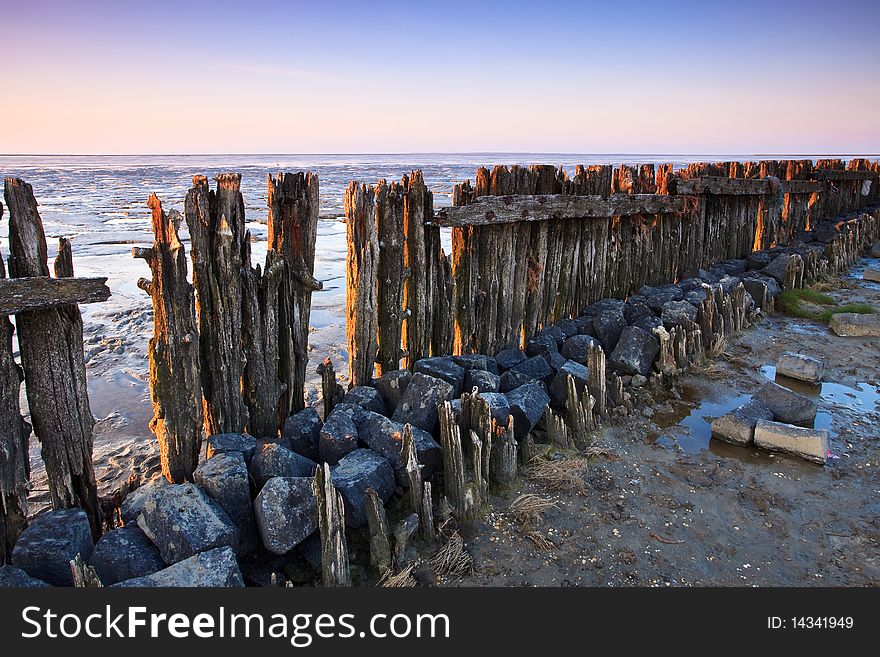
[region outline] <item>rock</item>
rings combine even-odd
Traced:
[[[404,425],[374,413],[366,413],[358,428],[361,442],[365,444],[371,449],[388,460],[394,470],[398,485],[408,488],[408,481],[401,456],[402,440]],[[422,467],[423,476],[427,478],[440,468],[442,463],[442,451],[440,446],[433,438],[430,433],[415,426],[411,425],[418,460]]]
[[[559,408],[565,405],[568,395],[568,376],[573,376],[579,396],[582,394],[589,381],[589,371],[587,367],[570,359],[559,369],[550,384],[548,390],[552,403]]]
[[[874,244],[873,245],[870,252],[870,257],[875,258],[880,258],[880,242],[878,242]]]
[[[627,327],[627,323],[623,313],[623,305],[618,308],[610,309],[593,317],[593,333],[601,344],[606,353],[610,353],[616,346],[622,332]]]
[[[506,428],[508,424],[510,413],[510,406],[506,395],[495,392],[488,392],[486,393],[481,393],[480,397],[488,403],[490,408],[491,416],[500,427]]]
[[[620,299],[606,298],[597,301],[584,308],[581,314],[592,318],[604,313],[623,314],[626,302]]]
[[[766,275],[776,280],[779,285],[783,286],[786,280],[786,276],[790,260],[793,256],[790,254],[784,253],[774,257],[766,267],[761,271]]]
[[[407,370],[396,370],[384,374],[380,377],[372,381],[373,385],[379,392],[385,404],[387,413],[393,414],[412,377],[412,373]]]
[[[285,421],[283,432],[284,443],[291,451],[316,462],[319,458],[319,435],[323,424],[316,409],[307,407],[291,416]]]
[[[506,395],[510,406],[510,413],[514,421],[514,435],[517,440],[523,440],[541,419],[550,401],[549,397],[542,387],[536,383],[528,383],[513,390]]]
[[[144,505],[147,499],[158,490],[170,484],[161,474],[156,474],[152,479],[146,482],[130,493],[122,502],[120,510],[122,518],[125,523],[134,523],[143,510]]]
[[[717,266],[729,275],[734,276],[744,273],[747,268],[747,260],[743,259],[738,260],[730,260],[719,263]]]
[[[695,306],[685,300],[680,301],[673,301],[665,303],[662,308],[661,317],[663,323],[666,328],[670,329],[675,326],[683,326],[689,328],[697,321],[698,310]]]
[[[769,381],[763,385],[753,397],[770,409],[776,421],[788,424],[795,424],[803,426],[811,426],[815,419],[817,411],[817,406],[815,402],[789,389]]]
[[[73,580],[68,563],[79,554],[87,563],[94,549],[89,521],[85,513],[80,507],[43,512],[32,519],[21,534],[13,550],[11,564],[27,572],[29,576],[55,586],[73,586]]]
[[[526,343],[526,347],[525,351],[527,356],[531,358],[539,356],[549,361],[551,355],[558,352],[558,345],[556,339],[549,335],[539,335],[530,339]]]
[[[663,320],[655,315],[648,315],[638,319],[633,325],[646,331],[651,334],[653,334],[655,329],[663,326]]]
[[[500,376],[496,375],[484,370],[471,369],[466,371],[465,376],[465,383],[464,388],[467,392],[477,387],[478,392],[498,392],[500,385]]]
[[[533,378],[523,373],[513,370],[508,370],[501,374],[499,391],[502,393],[506,393],[520,386],[534,381]]]
[[[336,465],[340,459],[357,448],[357,429],[355,420],[345,410],[334,407],[323,426],[319,434],[319,443],[318,448],[320,461]],[[312,476],[304,474],[289,474],[280,476]],[[361,417],[360,412],[356,416]]]
[[[753,442],[756,423],[760,420],[773,420],[773,412],[760,401],[753,399],[732,411],[714,420],[711,424],[711,435],[715,438],[732,444],[745,446]]]
[[[342,402],[359,406],[365,410],[385,415],[387,413],[385,403],[378,390],[370,386],[353,386],[343,397]]]
[[[594,331],[592,321],[594,316],[590,315],[577,317],[574,321],[578,328],[578,334],[592,336]]]
[[[513,367],[505,373],[516,372],[524,375],[533,380],[539,381],[548,380],[554,375],[554,371],[548,360],[540,356],[533,356]]]
[[[555,326],[562,332],[563,337],[563,341],[575,335],[579,335],[579,328],[577,323],[572,319],[566,318],[557,322]]]
[[[269,551],[278,554],[284,554],[300,543],[317,529],[317,504],[312,487],[312,477],[274,477],[265,484],[254,502],[255,515],[258,529],[264,545]]]
[[[702,287],[686,291],[684,297],[684,301],[695,306],[700,306],[708,297],[708,291]]]
[[[645,299],[644,303],[655,313],[659,314],[662,310],[664,304],[673,301],[679,301],[683,300],[683,293],[682,289],[674,285],[663,285],[654,287],[643,286],[638,293]]]
[[[630,414],[628,408],[624,405],[618,405],[613,408],[612,411],[615,414],[622,417],[626,417]]]
[[[876,337],[880,336],[880,314],[837,313],[831,316],[829,324],[830,329],[838,336],[857,337]]]
[[[765,310],[769,309],[772,299],[769,286],[763,281],[755,278],[744,278],[742,281],[745,290],[754,301],[758,308]],[[776,285],[775,281],[772,282]]]
[[[0,567],[0,588],[25,588],[48,587],[51,585],[41,580],[29,576],[25,571],[20,568],[7,564]]]
[[[781,292],[780,284],[773,278],[759,272],[749,272],[741,281],[746,289],[754,299],[755,297],[751,290],[755,290],[757,294],[760,294],[760,288],[757,287],[755,282],[762,283],[766,286],[768,295],[774,298],[778,296]]]
[[[782,375],[787,377],[812,383],[816,383],[820,382],[824,374],[825,368],[825,362],[820,359],[804,355],[791,352],[784,352],[777,361],[776,368],[777,375]]]
[[[243,579],[232,549],[228,547],[220,547],[203,552],[178,562],[164,569],[147,576],[126,580],[113,585],[113,587],[163,587],[184,588],[207,587],[244,587]]]
[[[563,344],[561,354],[566,358],[581,364],[586,364],[588,357],[590,347],[596,348],[600,344],[593,336],[579,334],[569,337]]]
[[[490,371],[489,357],[481,354],[467,354],[452,357],[452,361],[467,371],[471,369]]]
[[[826,461],[829,447],[829,436],[827,431],[811,429],[764,420],[758,420],[754,435],[754,441],[755,445],[769,450],[787,453],[824,465]]]
[[[546,336],[551,338],[556,342],[557,350],[568,336],[565,333],[559,326],[553,325],[545,326],[539,333],[540,336]]]
[[[242,453],[246,462],[249,462],[253,455],[256,443],[256,439],[252,436],[242,433],[226,433],[224,434],[216,434],[208,437],[206,450],[207,458],[212,458],[215,454],[230,452],[238,452]]]
[[[763,251],[759,251],[749,254],[746,259],[747,267],[747,271],[762,269],[768,265],[771,259],[771,255]]]
[[[521,362],[527,359],[525,352],[517,348],[507,348],[496,354],[495,358],[498,368],[503,372],[510,369]]]
[[[194,481],[206,494],[220,506],[238,528],[240,541],[237,552],[241,554],[249,553],[258,547],[258,541],[251,497],[249,471],[242,454],[237,452],[230,452],[218,455],[201,463],[194,473]],[[260,449],[252,462],[252,470],[258,471],[262,480],[257,486],[261,486],[268,479],[267,471],[282,465],[281,458],[265,456],[265,450]],[[274,443],[264,443],[261,447],[272,445],[275,451],[289,452],[299,461],[311,463],[313,468],[317,466],[313,462]],[[122,579],[138,576],[133,574]],[[289,465],[280,469],[289,470]]]
[[[333,485],[341,493],[344,502],[346,526],[357,528],[366,526],[365,492],[368,487],[374,489],[383,502],[387,502],[395,492],[396,484],[394,471],[388,459],[369,449],[360,448],[349,454],[340,461],[338,466],[332,470],[331,477]]]
[[[654,313],[645,302],[644,297],[636,295],[628,299],[624,308],[624,317],[628,324],[633,325],[640,319],[644,317],[653,316]]]
[[[609,363],[615,370],[628,374],[639,374],[646,376],[650,373],[652,364],[659,351],[659,342],[654,335],[635,325],[624,330],[616,347],[610,356]]]
[[[257,491],[270,479],[278,476],[292,477],[309,477],[314,475],[317,463],[287,448],[283,444],[260,440],[249,468],[250,474],[254,481]],[[356,447],[356,430],[352,428],[353,442]]]
[[[640,374],[635,374],[632,378],[630,383],[632,387],[637,388],[644,387],[647,383],[647,377]]]
[[[863,279],[867,281],[880,282],[880,270],[875,269],[871,268],[865,268],[863,275]]]
[[[703,281],[709,284],[713,284],[718,282],[720,280],[720,276],[718,276],[712,272],[701,269],[699,269],[697,273],[699,278]]]
[[[166,566],[159,551],[142,530],[134,523],[110,531],[99,540],[89,561],[103,584],[109,586],[119,582],[148,575],[163,570]],[[244,461],[239,454],[238,458]]]
[[[408,423],[415,427],[431,433],[436,429],[438,418],[438,407],[441,402],[451,400],[455,395],[453,386],[442,379],[419,372],[414,374],[392,417],[393,421],[401,425]],[[462,384],[464,370],[462,368]]]
[[[346,416],[353,422],[356,427],[361,420],[365,411],[362,407],[353,404],[345,403],[340,400],[332,409],[331,414],[338,413]],[[320,446],[320,437],[319,439],[319,448]]]
[[[159,550],[165,563],[172,564],[204,551],[223,546],[236,547],[239,543],[239,531],[223,509],[192,483],[166,485],[147,498],[142,512],[138,518],[137,524]]]
[[[554,352],[550,355],[549,362],[551,367],[554,372],[558,372],[559,369],[564,366],[568,359],[564,356],[558,352]]]
[[[462,394],[464,382],[464,368],[457,364],[452,357],[433,357],[429,358],[424,358],[416,362],[414,368],[414,372],[428,375],[442,380],[448,383],[452,388],[452,397],[458,397]]]

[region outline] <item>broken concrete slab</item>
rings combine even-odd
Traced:
[[[758,400],[754,399],[738,407],[732,411],[714,420],[711,424],[711,437],[733,444],[743,446],[751,444],[754,439],[755,426],[759,420],[772,420],[774,416],[770,409]]]
[[[825,367],[825,362],[820,359],[805,355],[792,352],[784,352],[777,361],[776,368],[776,374],[811,383],[819,383],[824,375]]]
[[[417,371],[413,376],[392,417],[393,421],[401,425],[406,423],[430,433],[434,431],[437,425],[439,403],[453,399],[454,387],[446,381]],[[462,383],[464,370],[462,368]]]
[[[276,554],[284,554],[304,540],[317,529],[317,505],[312,486],[312,477],[274,477],[265,484],[254,502],[254,507],[258,529],[264,545],[270,551]]]
[[[880,337],[880,314],[837,313],[831,316],[829,324],[830,329],[838,336],[851,337]]]
[[[112,586],[118,588],[141,587],[172,587],[176,588],[217,587],[244,587],[244,582],[232,549],[228,547],[220,547],[197,554],[150,575],[123,581]]]
[[[73,579],[68,563],[79,554],[87,563],[92,554],[93,546],[91,530],[86,512],[79,508],[71,508],[44,512],[31,519],[14,546],[11,563],[24,571],[30,576],[56,586],[73,586]]]
[[[865,268],[863,275],[863,279],[866,281],[876,282],[880,282],[880,270],[872,268]]]
[[[797,456],[816,463],[824,465],[826,461],[829,447],[829,436],[827,431],[805,428],[782,423],[763,420],[759,420],[756,426],[754,441],[756,446],[773,451],[778,451]]]
[[[812,400],[792,390],[772,382],[766,382],[752,397],[762,403],[772,411],[775,421],[802,426],[812,426],[817,412],[817,404]]]

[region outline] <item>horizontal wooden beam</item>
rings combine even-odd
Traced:
[[[786,180],[781,182],[785,193],[794,194],[803,194],[820,192],[824,191],[826,187],[824,183],[822,182],[810,180]]]
[[[111,293],[106,284],[107,278],[61,278],[39,277],[21,277],[23,278],[0,279],[0,316],[8,315],[37,310],[43,310],[72,304],[102,302],[108,299]]]
[[[706,193],[717,195],[749,195],[768,194],[772,192],[771,182],[766,178],[733,178],[709,176],[704,176],[685,180],[676,180],[675,187],[675,193],[680,194],[697,195]],[[825,185],[821,182],[810,180],[780,180],[783,192],[795,194],[820,192],[825,189]]]
[[[874,179],[878,177],[878,172],[874,171],[844,170],[820,170],[813,171],[813,177],[819,180],[855,180]]]
[[[688,208],[686,199],[680,197],[652,194],[616,194],[608,197],[594,196],[544,195],[484,196],[472,204],[441,209],[435,214],[433,224],[443,227],[455,227],[469,225],[483,225],[557,219],[592,218],[682,212]]]

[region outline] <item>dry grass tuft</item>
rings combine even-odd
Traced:
[[[543,512],[548,509],[556,507],[557,503],[551,499],[528,493],[519,496],[510,503],[510,510],[516,520],[521,523],[526,524],[538,520]]]
[[[586,457],[603,457],[611,461],[617,461],[620,457],[615,453],[607,448],[599,446],[591,446],[582,451]]]
[[[416,582],[412,575],[415,564],[410,564],[394,575],[390,570],[378,581],[378,587],[397,588],[407,588],[416,586]]]
[[[526,478],[545,489],[550,491],[569,492],[583,492],[586,488],[583,475],[589,465],[586,458],[557,461],[532,460],[524,469],[523,473]]]
[[[454,531],[443,545],[429,562],[432,569],[437,576],[459,577],[473,572],[473,561],[471,555],[466,551],[463,540],[458,531]]]
[[[531,541],[537,549],[546,551],[554,549],[557,546],[549,540],[542,534],[536,531],[527,531],[524,536]]]

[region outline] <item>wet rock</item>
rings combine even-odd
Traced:
[[[828,431],[811,429],[759,419],[756,426],[754,437],[755,445],[762,448],[794,455],[819,464],[825,464],[829,447]]]
[[[564,331],[558,325],[551,325],[549,326],[545,326],[539,333],[540,336],[546,336],[552,338],[555,342],[558,349],[567,337]]]
[[[662,322],[667,329],[677,326],[691,327],[696,322],[698,310],[695,306],[685,300],[668,302],[663,305],[661,316]]]
[[[0,567],[0,588],[8,588],[12,587],[19,588],[25,588],[48,587],[51,585],[42,580],[31,577],[25,571],[20,568],[7,564]]]
[[[521,362],[527,359],[525,352],[517,348],[507,348],[496,354],[495,358],[498,368],[503,372],[512,368]]]
[[[776,368],[776,373],[787,377],[812,383],[819,383],[824,375],[825,367],[825,362],[820,359],[792,352],[784,352],[777,361]]]
[[[335,465],[343,457],[357,448],[357,429],[355,420],[345,410],[334,407],[323,426],[319,434],[319,443],[318,448],[320,461]],[[304,474],[289,474],[288,476],[309,476]],[[358,412],[357,417],[362,416]]]
[[[159,550],[165,563],[172,564],[204,551],[223,546],[236,547],[239,543],[239,531],[223,509],[192,483],[166,485],[147,498],[142,512],[138,518],[137,524]]]
[[[559,321],[555,325],[562,333],[563,337],[563,341],[575,335],[579,335],[579,329],[577,323],[572,319],[567,318]]]
[[[448,383],[452,388],[452,393],[453,397],[458,397],[462,394],[464,382],[464,368],[457,364],[452,357],[433,357],[429,358],[423,358],[415,363],[414,372],[428,375],[442,380]]]
[[[586,364],[588,359],[589,350],[591,346],[594,348],[598,346],[600,342],[591,336],[578,334],[566,339],[562,347],[561,354],[566,358],[581,364]]]
[[[541,386],[536,383],[528,383],[513,390],[506,395],[510,406],[510,413],[514,421],[514,435],[517,440],[523,440],[541,419],[551,399]]]
[[[754,439],[755,426],[759,420],[773,420],[773,412],[760,401],[753,399],[732,411],[714,420],[711,424],[711,433],[712,437],[732,444],[745,446],[752,443]]]
[[[55,586],[73,586],[73,581],[68,562],[78,554],[87,562],[91,556],[94,547],[88,518],[83,510],[78,508],[71,508],[44,512],[32,519],[20,536],[13,550],[11,564],[25,571],[30,576]]]
[[[627,374],[639,374],[646,376],[650,373],[652,364],[659,351],[659,342],[655,336],[641,328],[633,326],[624,330],[616,347],[610,356],[609,363],[615,370]]]
[[[265,484],[254,502],[257,526],[264,545],[269,551],[278,554],[286,553],[312,534],[317,528],[317,504],[312,487],[312,477],[274,477]]]
[[[830,329],[838,336],[857,337],[876,337],[880,336],[880,314],[837,313],[831,316],[829,324]]]
[[[96,545],[90,561],[102,583],[107,586],[123,581],[152,574],[167,567],[159,551],[142,530],[133,523],[110,531],[104,535]]]
[[[593,317],[593,334],[598,339],[606,353],[611,352],[616,345],[623,330],[627,327],[627,323],[623,313],[623,306],[622,306],[602,312]]]
[[[533,356],[515,366],[505,373],[516,372],[524,375],[533,380],[539,381],[548,380],[554,375],[554,371],[548,360],[540,356]]]
[[[412,373],[407,370],[396,370],[384,374],[380,377],[372,381],[373,385],[379,392],[385,404],[387,413],[393,414],[412,377]]]
[[[526,347],[525,351],[527,356],[531,358],[539,356],[549,361],[551,354],[558,353],[558,345],[556,339],[549,335],[539,335],[530,339],[526,343]]]
[[[258,547],[258,541],[250,491],[250,484],[248,468],[241,453],[231,452],[218,455],[201,463],[194,473],[194,480],[203,491],[223,509],[239,530],[240,543],[237,552],[245,555]],[[272,468],[268,467],[270,459],[265,457],[262,449],[252,463],[264,478],[268,478],[265,473]],[[315,467],[314,462],[272,443],[264,443],[294,455],[298,460],[310,463]],[[140,575],[131,575],[122,579],[126,579]],[[284,471],[291,469],[285,466]]]
[[[342,402],[359,406],[365,410],[385,415],[387,411],[385,403],[378,390],[371,386],[354,386],[343,397]]]
[[[316,462],[319,458],[319,435],[323,424],[316,409],[312,407],[307,407],[291,416],[284,422],[283,435],[285,445],[294,452]]]
[[[246,462],[249,462],[253,455],[256,444],[256,439],[252,436],[242,433],[226,433],[224,434],[216,434],[208,437],[206,450],[207,458],[211,458],[217,454],[229,452],[238,452],[242,453]]]
[[[220,547],[203,552],[178,562],[162,570],[147,576],[126,580],[113,585],[120,588],[139,587],[162,587],[185,588],[208,587],[244,587],[243,579],[232,549],[228,547]]]
[[[817,406],[815,402],[789,389],[769,381],[763,385],[753,397],[770,409],[776,421],[788,424],[794,424],[804,426],[812,426],[817,412]]]
[[[499,391],[502,393],[506,393],[520,386],[534,381],[534,379],[526,374],[513,370],[508,370],[501,375]]]
[[[500,385],[500,376],[493,374],[490,372],[482,370],[471,369],[466,371],[464,388],[467,392],[477,387],[478,392],[498,392]]]
[[[560,368],[550,383],[548,390],[552,402],[556,407],[561,407],[565,405],[568,395],[568,385],[567,381],[569,376],[573,377],[579,395],[581,395],[589,380],[589,371],[587,367],[582,364],[569,360]]]
[[[442,379],[419,372],[414,374],[392,417],[393,421],[401,425],[408,423],[415,427],[430,433],[434,431],[437,425],[439,404],[452,399],[455,395],[453,386]],[[462,384],[464,370],[462,368]]]
[[[506,428],[508,424],[510,412],[510,406],[506,395],[501,393],[493,392],[481,393],[480,397],[484,399],[489,404],[491,416],[500,427]]]
[[[317,466],[316,462],[309,459],[288,449],[282,444],[269,441],[259,441],[255,454],[251,461],[249,469],[257,491],[270,479],[278,476],[294,477],[306,477],[313,476]],[[356,446],[356,430],[353,429],[353,439]]]
[[[404,425],[374,413],[366,413],[358,428],[361,442],[380,455],[388,460],[394,470],[398,485],[407,488],[408,484],[401,455]],[[429,477],[440,468],[442,463],[442,451],[440,446],[427,431],[411,425],[418,460],[422,467],[423,477]]]
[[[394,470],[388,460],[370,449],[360,448],[349,454],[340,461],[338,466],[332,470],[331,477],[333,485],[342,494],[345,510],[345,521],[347,526],[356,528],[366,526],[365,492],[368,487],[374,489],[384,503],[393,496],[396,486]]]
[[[123,500],[120,510],[122,518],[125,523],[134,523],[143,510],[144,505],[147,499],[158,490],[171,484],[162,476],[158,473],[157,475],[133,491]]]

